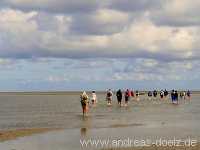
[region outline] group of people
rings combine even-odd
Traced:
[[[179,94],[177,90],[172,90],[170,94],[171,94],[171,99],[173,104],[177,104],[178,102],[179,95],[181,99],[186,99],[186,97],[190,99],[191,93],[188,89],[187,93],[186,91],[180,91]],[[169,94],[169,92],[165,89],[166,90],[161,90],[159,93],[161,99],[166,98]],[[158,94],[158,93],[155,89],[153,92],[151,91],[148,92],[148,96],[149,98],[154,97],[156,98]]]
[[[133,90],[131,90],[127,89],[124,93],[125,106],[127,106],[128,103],[131,97],[136,97],[136,100],[140,100],[138,99],[139,95],[139,91],[136,91],[135,94]],[[117,100],[119,105],[122,106],[123,93],[121,89],[119,89],[116,93]],[[106,97],[106,99],[108,103],[108,105],[111,105],[112,101],[113,93],[110,88],[107,92]]]
[[[172,103],[173,103],[177,104],[178,102],[179,95],[181,99],[186,99],[186,97],[190,99],[191,93],[189,90],[187,92],[183,91],[180,92],[180,94],[178,94],[178,91],[174,90],[172,90],[171,95]]]
[[[139,101],[139,97],[140,95],[139,91],[135,91],[127,89],[123,94],[123,92],[120,88],[116,93],[116,95],[119,106],[123,106],[122,101],[124,95],[124,106],[127,106],[129,101],[132,97],[135,97],[136,100]],[[97,96],[95,91],[92,91],[92,95],[90,99],[88,95],[87,95],[85,91],[84,91],[81,96],[81,102],[83,113],[83,115],[85,115],[89,108],[89,104],[92,104],[94,107],[97,103]],[[190,100],[191,92],[188,90],[187,92],[183,91],[179,92],[176,90],[172,90],[170,94],[171,94],[171,99],[173,104],[178,104],[178,101],[179,95],[181,99],[186,99],[187,96]],[[152,97],[157,98],[158,96],[159,95],[161,99],[167,98],[169,94],[169,93],[166,89],[164,90],[158,91],[156,90],[152,91],[148,91],[147,96],[148,96],[150,100]],[[109,89],[106,93],[106,97],[107,105],[110,106],[112,105],[113,95],[114,95],[111,89]],[[180,95],[178,94],[180,93]]]

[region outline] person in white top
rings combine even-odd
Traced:
[[[164,91],[162,90],[161,89],[160,94],[161,99],[163,99],[164,95]]]
[[[91,97],[92,104],[96,104],[97,102],[97,97],[95,91],[92,91],[92,99]]]
[[[107,104],[107,105],[111,105],[112,102],[112,98],[113,94],[110,88],[107,92],[106,96]]]

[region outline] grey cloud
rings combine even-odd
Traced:
[[[48,30],[52,31],[52,30],[54,31],[58,29],[59,23],[58,25],[58,20],[56,19],[54,15],[51,15],[47,13],[42,12],[40,13],[39,13],[32,18],[33,21],[34,19],[37,23],[38,27],[39,30],[48,31]]]
[[[128,12],[137,11],[142,12],[142,11],[154,9],[159,9],[164,1],[167,1],[165,0],[137,0],[112,0],[112,4],[111,2],[109,7],[112,9],[115,9],[123,11],[130,11]]]
[[[151,20],[156,24],[160,26],[171,26],[175,27],[192,26],[198,26],[200,23],[199,11],[200,3],[198,0],[194,0],[193,2],[187,1],[188,0],[179,1],[179,3],[176,3],[177,0],[138,0],[140,1],[134,0],[114,0],[110,2],[109,8],[127,12],[131,13],[132,12],[137,12],[138,18],[140,14],[139,13],[143,14],[147,13],[147,17]]]
[[[3,0],[1,3],[2,6],[11,8],[18,9],[25,11],[43,11],[55,13],[78,13],[94,11],[99,7],[99,2],[96,0],[57,0],[50,0],[46,1],[42,0],[29,1],[17,0]]]
[[[195,26],[199,26],[200,24],[200,18],[198,14],[199,13],[195,13],[192,15],[187,15],[186,13],[181,15],[171,14],[165,13],[161,11],[162,12],[152,13],[150,17],[150,18],[156,25],[161,26],[165,26],[180,27]]]
[[[198,26],[200,23],[199,10],[200,4],[199,0],[193,0],[192,2],[187,0],[181,0],[183,1],[175,0],[169,0],[168,2],[167,0],[165,4],[164,2],[160,10],[152,10],[150,13],[150,19],[156,23],[157,25],[173,26],[181,27],[186,26]]]
[[[70,29],[72,33],[76,34],[93,35],[107,35],[121,32],[127,25],[128,27],[129,21],[127,20],[124,21],[119,19],[117,22],[102,22],[102,21],[95,18],[95,14],[90,14],[88,15],[74,16],[72,23],[70,26]]]

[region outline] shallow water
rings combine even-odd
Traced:
[[[191,101],[187,100],[180,100],[180,105],[172,105],[170,99],[162,100],[157,99],[153,100],[149,100],[146,96],[140,96],[140,101],[138,102],[131,99],[128,107],[119,107],[115,99],[114,99],[112,107],[106,106],[105,93],[97,93],[98,99],[98,105],[95,107],[91,107],[87,117],[83,118],[80,104],[79,93],[54,94],[50,95],[46,94],[14,94],[4,93],[0,95],[0,130],[9,130],[23,128],[63,128],[66,130],[52,132],[40,135],[36,135],[29,137],[21,138],[17,140],[5,142],[0,144],[0,149],[4,148],[5,150],[14,148],[17,150],[25,149],[32,150],[55,150],[56,148],[61,150],[72,149],[80,149],[80,138],[86,139],[99,137],[103,138],[114,137],[121,137],[123,138],[136,136],[137,137],[143,138],[147,137],[154,138],[158,136],[169,137],[179,137],[184,138],[189,136],[195,138],[200,138],[200,132],[199,128],[200,120],[200,94],[193,94]]]

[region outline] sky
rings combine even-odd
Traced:
[[[39,91],[72,90],[104,90],[109,88],[116,89],[120,88],[143,89],[170,89],[174,88],[181,89],[200,89],[200,10],[200,0],[95,0],[9,0],[0,0],[0,91]]]

